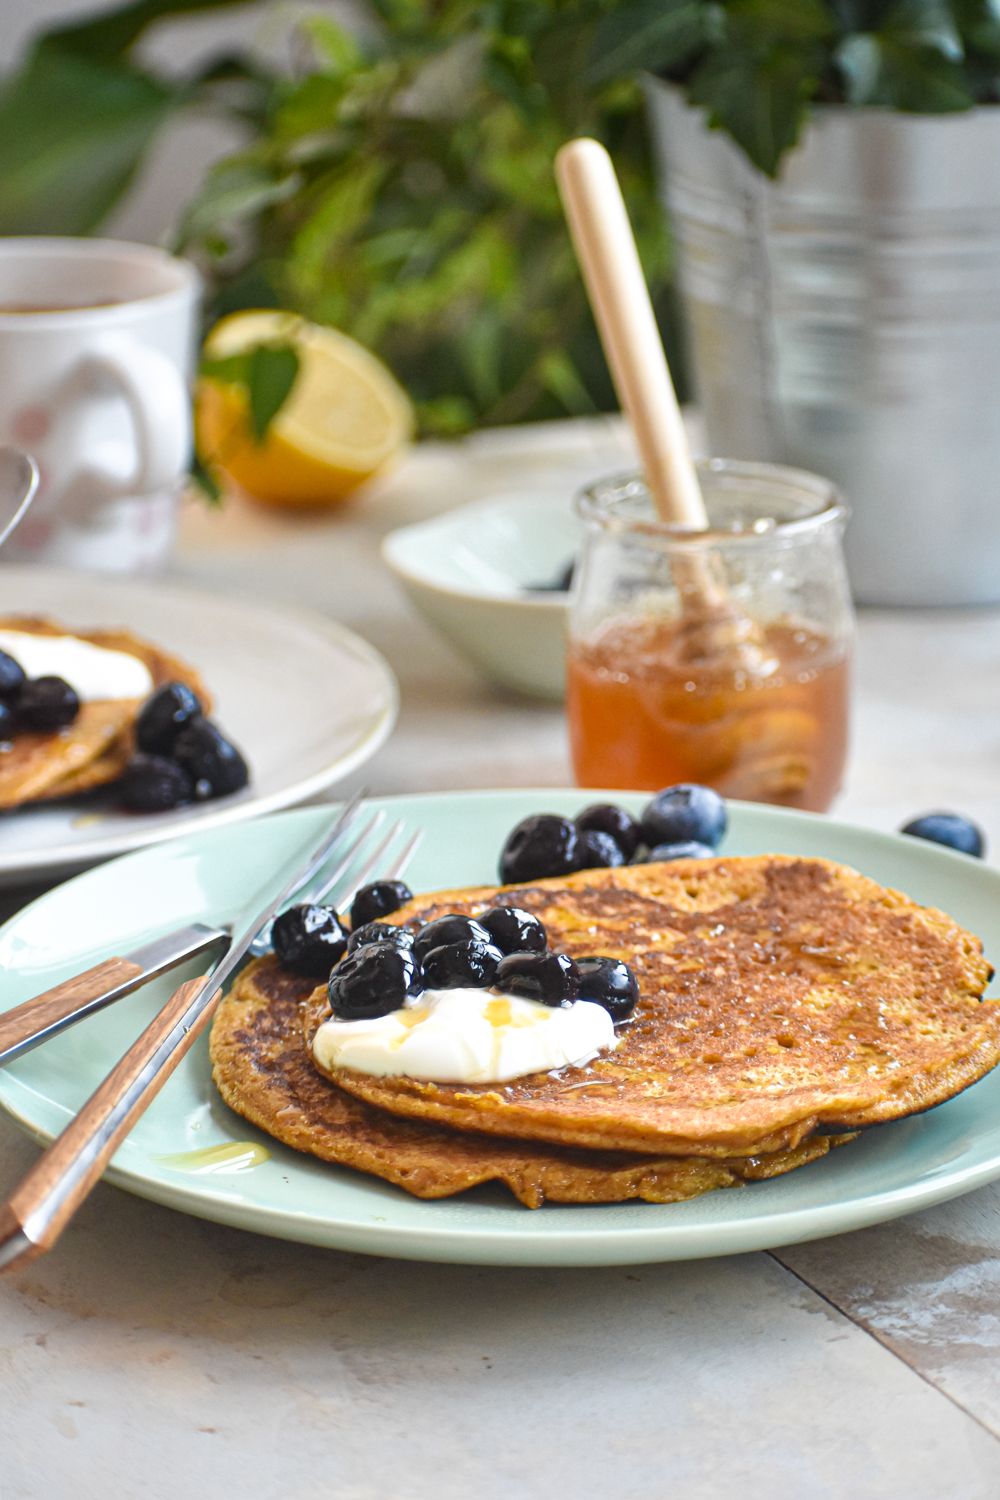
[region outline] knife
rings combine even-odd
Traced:
[[[304,870],[319,867],[341,835],[340,813],[317,845],[304,854],[301,850],[271,885],[263,905],[257,906],[260,896],[235,920],[230,944],[207,976],[185,982],[178,988],[58,1138],[45,1151],[0,1208],[0,1268],[21,1264],[50,1249],[102,1174],[110,1158],[197,1039],[212,1016],[223,989],[241,967],[256,936],[263,930],[288,898],[301,884]],[[399,858],[407,859],[416,845],[417,835],[410,840]]]
[[[76,976],[30,999],[0,1015],[0,1065],[7,1063],[81,1019],[94,1013],[190,958],[228,938],[226,929],[194,923],[136,948],[123,955],[111,957]]]
[[[160,936],[128,952],[107,959],[0,1015],[0,1066],[20,1056],[28,1050],[216,944],[230,940],[232,925],[218,926],[195,922]],[[299,883],[292,893],[302,899],[321,900],[333,879],[339,878],[383,815],[377,813],[357,840],[342,852],[344,857],[332,872],[312,861],[302,872]],[[358,792],[342,806],[339,823],[342,831],[353,829],[364,792]]]

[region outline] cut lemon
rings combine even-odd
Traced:
[[[390,373],[374,355],[346,335],[285,312],[264,310],[235,313],[216,324],[205,342],[205,353],[212,361],[249,352],[259,345],[291,345],[299,357],[299,368],[292,390],[259,443],[251,426],[244,389],[205,374],[199,378],[196,394],[196,428],[199,457],[205,466],[230,480],[255,499],[281,505],[325,506],[338,504],[391,463],[413,433],[413,412],[408,398]]]

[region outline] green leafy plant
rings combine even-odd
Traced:
[[[959,111],[1000,100],[1000,0],[626,0],[609,8],[597,25],[588,61],[588,78],[596,85],[626,67],[644,67],[683,86],[691,102],[705,108],[710,124],[729,133],[763,172],[776,175],[787,150],[796,143],[814,103],[885,107],[925,114]]]
[[[135,0],[44,35],[0,92],[0,233],[87,233],[99,227],[131,183],[159,129],[180,110],[238,121],[245,145],[210,169],[177,231],[176,246],[200,261],[208,279],[207,318],[250,306],[283,307],[351,333],[382,356],[412,393],[425,432],[456,433],[473,426],[605,409],[613,403],[611,389],[551,178],[554,150],[569,136],[586,132],[605,140],[616,158],[669,343],[676,342],[667,300],[668,250],[648,159],[637,76],[642,69],[672,80],[767,173],[776,173],[816,104],[866,105],[935,113],[1000,101],[1000,0],[357,0],[350,31],[323,13],[296,24],[282,66],[241,55],[220,57],[188,77],[163,76],[143,63],[138,43],[162,19],[246,0]],[[268,352],[213,374],[242,386],[257,434],[263,434],[295,377]]]
[[[123,8],[47,36],[0,96],[0,182],[14,180],[19,192],[0,196],[0,232],[87,232],[100,224],[135,172],[154,132],[174,110],[195,109],[237,118],[244,126],[246,145],[212,167],[178,230],[176,246],[197,260],[207,275],[209,320],[239,308],[280,306],[349,332],[384,358],[413,397],[425,432],[456,433],[473,426],[605,409],[612,404],[611,388],[560,210],[552,173],[554,151],[572,133],[596,134],[616,155],[654,292],[662,298],[668,273],[667,243],[646,148],[640,89],[627,69],[589,80],[585,60],[610,0],[368,0],[350,33],[325,14],[299,22],[290,40],[291,66],[269,68],[231,56],[180,82],[152,75],[139,59],[136,45],[155,20],[207,6],[205,0],[140,0]],[[74,71],[72,117],[97,121],[84,141],[64,140],[51,117],[37,118],[31,100],[43,81],[50,93]],[[244,386],[254,414],[262,366],[228,367],[224,377]],[[104,130],[104,99],[122,98],[118,123]],[[17,147],[3,125],[25,108]]]

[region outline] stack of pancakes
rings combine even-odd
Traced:
[[[122,774],[134,750],[134,725],[143,702],[140,698],[83,702],[74,723],[58,731],[18,733],[0,755],[0,809],[9,810],[30,803],[67,798],[112,783]],[[71,636],[98,646],[132,655],[144,662],[153,680],[153,690],[170,681],[182,681],[197,693],[207,712],[211,702],[196,671],[167,652],[123,630],[71,630],[45,617],[0,616],[0,629],[38,635]]]
[[[619,1028],[621,1045],[587,1065],[491,1085],[440,1084],[340,1070],[323,1077],[312,1059],[310,1039],[329,1012],[325,991],[283,972],[272,956],[250,966],[218,1011],[210,1041],[215,1081],[227,1104],[276,1138],[302,1151],[379,1176],[422,1198],[444,1197],[496,1179],[530,1208],[545,1202],[677,1201],[710,1189],[777,1175],[813,1161],[863,1127],[938,1105],[982,1076],[1000,1060],[1000,1003],[981,999],[991,974],[978,940],[950,919],[839,865],[816,859],[764,856],[705,859],[592,871],[515,887],[447,891],[416,898],[390,920],[415,925],[451,911],[474,915],[494,903],[522,906],[543,920],[553,950],[620,957],[636,970],[641,994],[633,1019]]]

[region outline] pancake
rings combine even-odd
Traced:
[[[758,1155],[792,1148],[820,1127],[854,1128],[911,1114],[942,1102],[984,1075],[1000,1060],[1000,1003],[980,1000],[991,973],[978,940],[941,912],[925,908],[855,872],[825,860],[775,856],[718,858],[589,871],[517,887],[447,891],[416,898],[391,919],[412,924],[452,911],[473,914],[496,902],[523,906],[545,922],[551,946],[574,955],[605,954],[625,959],[636,970],[641,994],[634,1017],[620,1029],[621,1045],[585,1067],[533,1075],[502,1085],[440,1084],[336,1070],[333,1081],[360,1099],[392,1112],[464,1129],[580,1147],[702,1156]]]
[[[124,770],[134,750],[133,725],[144,700],[130,699],[84,702],[74,723],[57,732],[18,734],[7,749],[0,752],[0,809],[8,810],[33,802],[60,799],[80,794],[116,780]],[[76,631],[40,617],[0,616],[0,628],[39,635],[70,635],[103,647],[128,653],[145,662],[156,688],[170,681],[183,681],[199,695],[207,711],[211,702],[197,671],[160,648],[122,630]]]
[[[524,1206],[535,1208],[544,1202],[604,1203],[638,1199],[659,1203],[679,1201],[710,1190],[778,1175],[824,1156],[832,1144],[830,1138],[816,1137],[785,1153],[727,1161],[596,1152],[542,1146],[452,1130],[396,1117],[353,1099],[324,1079],[312,1065],[308,1044],[318,1024],[328,1015],[328,1006],[317,994],[308,1000],[311,984],[284,972],[272,956],[250,964],[216,1011],[210,1042],[214,1081],[227,1105],[272,1136],[296,1150],[382,1178],[421,1199],[444,1198],[488,1182],[504,1183]]]

